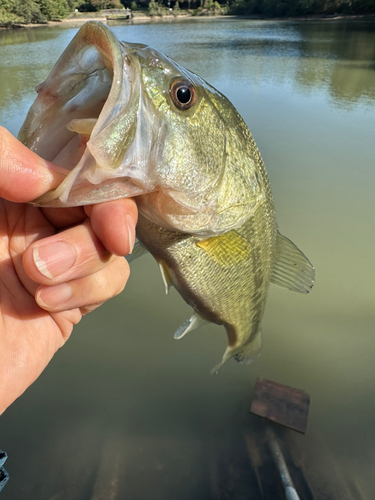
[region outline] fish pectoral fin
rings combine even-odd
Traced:
[[[276,261],[271,278],[271,283],[290,290],[306,294],[310,292],[315,282],[315,269],[305,255],[299,250],[297,246],[284,236],[278,233],[277,240],[277,256]]]
[[[148,253],[147,249],[138,241],[137,241],[134,246],[133,250],[131,254],[129,254],[125,257],[128,263],[129,263],[144,255]]]
[[[241,235],[234,230],[228,232],[218,236],[211,237],[207,239],[196,242],[196,245],[202,250],[214,261],[220,266],[226,268],[237,265],[240,263],[249,259],[252,250],[248,241]]]
[[[245,344],[238,347],[228,346],[225,351],[221,362],[217,365],[211,370],[211,374],[217,374],[218,371],[225,362],[232,357],[237,361],[244,364],[250,364],[254,362],[259,356],[261,351],[262,345],[262,339],[261,330],[259,329]]]
[[[191,318],[185,321],[176,331],[174,335],[174,339],[180,339],[189,332],[199,328],[201,326],[206,323],[208,323],[208,321],[201,317],[198,313],[194,312],[194,313]]]

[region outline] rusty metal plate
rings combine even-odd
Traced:
[[[310,398],[309,394],[304,391],[270,381],[262,378],[258,378],[256,383],[250,410],[251,413],[268,419],[272,421],[302,433],[306,432],[307,427]]]

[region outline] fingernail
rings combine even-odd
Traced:
[[[69,170],[65,168],[46,160],[43,160],[44,164],[44,166],[46,166],[48,170],[55,172],[61,173],[62,174],[66,177],[69,173]]]
[[[133,250],[135,242],[135,224],[133,218],[128,214],[126,214],[126,218],[128,234],[129,248],[129,254],[131,254]]]
[[[42,307],[47,308],[55,307],[61,305],[65,303],[72,298],[73,291],[70,285],[64,283],[54,286],[43,288],[37,293],[36,298],[37,303]]]
[[[77,257],[74,247],[62,241],[37,247],[35,247],[33,251],[33,259],[36,266],[42,275],[50,279],[53,279],[61,275],[73,267]]]

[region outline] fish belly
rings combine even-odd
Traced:
[[[228,334],[228,350],[227,357],[236,356],[241,362],[241,352],[257,335],[264,310],[270,279],[276,256],[277,227],[272,206],[264,204],[259,206],[255,213],[238,229],[204,240],[192,235],[171,231],[154,224],[141,215],[137,227],[137,236],[141,242],[166,271],[168,280],[178,291],[187,303],[191,305],[196,312],[205,319],[225,326]]]

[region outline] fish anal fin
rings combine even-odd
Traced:
[[[305,255],[299,250],[297,246],[284,236],[278,233],[277,240],[277,256],[276,261],[271,278],[271,283],[290,290],[306,294],[310,292],[315,282],[315,269]]]
[[[174,339],[180,339],[189,332],[198,328],[204,324],[208,322],[208,321],[203,318],[197,313],[195,311],[191,318],[185,321],[176,331],[174,335]]]
[[[218,236],[211,237],[201,241],[197,241],[196,245],[204,251],[205,251],[207,255],[222,267],[229,267],[240,263],[249,259],[251,251],[251,246],[245,238],[234,230],[228,232]]]
[[[221,367],[226,361],[232,357],[237,361],[244,364],[250,364],[254,362],[259,356],[261,351],[262,345],[262,339],[261,330],[259,329],[255,334],[251,336],[249,340],[243,345],[236,347],[228,345],[225,351],[222,359],[219,364],[212,369],[211,374],[216,374]]]

